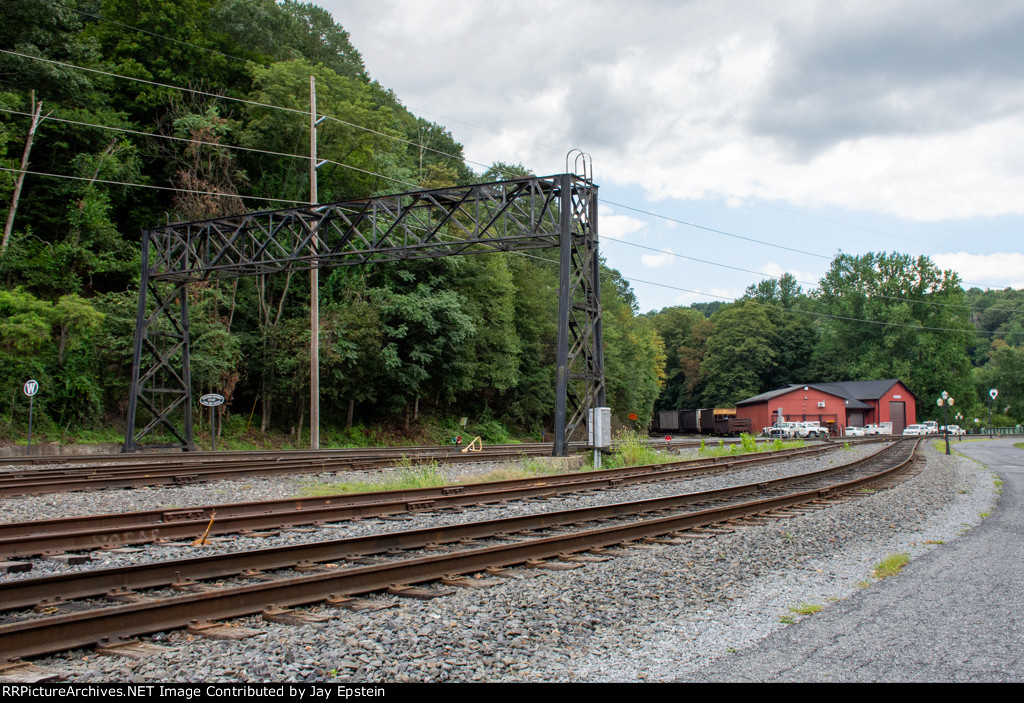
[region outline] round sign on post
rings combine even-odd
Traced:
[[[216,430],[214,408],[223,404],[226,401],[222,395],[214,393],[202,395],[199,400],[200,404],[210,408],[211,447],[211,451],[215,451]]]
[[[224,397],[218,394],[211,393],[202,396],[199,401],[201,405],[208,407],[216,407],[224,403],[225,401]]]
[[[39,391],[39,385],[37,381],[31,378],[30,380],[26,381],[23,387],[24,394],[30,398],[30,407],[28,431],[28,440],[27,451],[31,455],[32,437],[33,412],[34,396]]]

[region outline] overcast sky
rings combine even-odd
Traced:
[[[826,2],[762,0],[498,3],[485,0],[318,0],[350,34],[372,77],[395,92],[412,112],[447,127],[476,164],[521,163],[541,176],[566,171],[566,152],[576,147],[590,154],[602,204],[599,230],[607,262],[632,280],[643,311],[701,300],[730,299],[768,275],[791,271],[807,288],[816,284],[837,252],[898,251],[929,256],[942,267],[955,269],[968,284],[1024,288],[1024,255],[1020,243],[1024,209],[1024,4],[1017,1]]]

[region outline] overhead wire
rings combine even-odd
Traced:
[[[76,176],[65,174],[55,174],[4,167],[0,167],[0,171],[19,173],[30,175],[65,179],[95,183],[102,183],[110,185],[125,186],[176,192],[251,200],[271,202],[278,202],[301,205],[309,205],[308,201],[299,201],[258,196],[250,196],[235,194],[179,188],[175,187],[117,181],[97,178]]]
[[[634,283],[640,283],[682,292],[713,298],[724,303],[749,302],[759,306],[781,311],[807,315],[822,318],[865,323],[880,326],[906,328],[916,330],[984,334],[995,334],[994,331],[937,327],[897,323],[829,314],[776,305],[748,298],[734,298],[645,280],[621,275],[621,279]],[[557,266],[559,262],[523,252],[509,252]]]
[[[0,52],[68,67],[123,79],[225,100],[233,101],[260,107],[281,110],[305,116],[309,114],[307,111],[218,94],[191,88],[186,88],[135,77],[127,76],[53,60],[12,51],[0,48]],[[752,243],[828,260],[833,258],[830,256],[749,237],[648,211],[621,203],[605,200],[603,203],[641,214]],[[327,120],[400,142],[404,144],[429,151],[443,156],[486,168],[486,165],[466,159],[463,155],[453,154],[387,133],[350,122],[328,115],[322,115]],[[415,188],[419,185],[330,160],[322,160],[338,166],[351,169]],[[752,271],[729,265],[690,257],[683,257],[709,265],[737,270],[775,278],[775,276]],[[206,143],[214,146],[259,152],[274,155],[308,159],[309,157],[260,150],[229,145]],[[665,250],[654,250],[677,256],[682,256]],[[178,41],[162,35],[153,34],[174,41]],[[274,200],[267,198],[257,198],[253,195],[253,199]],[[928,303],[938,305],[950,305],[952,304]],[[986,284],[976,284],[988,288]],[[89,125],[96,127],[106,127],[97,125]],[[467,123],[474,127],[484,128]],[[282,200],[276,200],[280,202],[290,202]],[[812,285],[806,282],[802,282],[806,285]],[[881,295],[877,297],[891,297]],[[961,306],[969,308],[972,306]]]
[[[761,277],[777,280],[781,280],[783,276],[761,272],[693,257],[668,250],[661,249],[613,238],[604,238],[603,243],[611,242],[642,249],[708,265],[757,275]],[[972,310],[978,310],[978,306],[930,301],[888,295],[880,293],[864,293],[870,297],[901,301],[932,306]],[[795,283],[808,286],[817,287],[821,283],[803,281],[794,278]],[[988,307],[986,311],[1016,312],[1017,311],[1002,308]]]

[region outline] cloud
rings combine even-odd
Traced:
[[[593,156],[597,182],[640,185],[650,198],[741,200],[788,203],[803,208],[839,207],[926,222],[1024,213],[1024,41],[1024,5],[1013,0],[966,3],[955,0],[908,0],[892,3],[731,0],[727,2],[634,0],[626,13],[617,2],[549,0],[542,12],[524,12],[522,6],[437,0],[323,0],[362,52],[371,75],[396,93],[414,111],[449,127],[473,162],[522,162],[538,173],[563,172],[567,151],[579,147]]]
[[[1024,253],[1000,253],[988,255],[971,254],[966,252],[938,254],[930,256],[934,263],[943,270],[951,269],[957,272],[965,283],[965,287],[978,284],[996,288],[1011,287],[1017,289],[1024,289]]]
[[[665,252],[656,254],[646,254],[641,256],[641,261],[644,266],[648,268],[660,268],[674,264],[678,259],[671,250],[666,250]]]
[[[647,224],[643,221],[629,216],[616,214],[612,208],[600,205],[598,216],[598,230],[600,238],[623,240],[629,236],[643,230]]]
[[[899,9],[872,4],[833,3],[806,18],[787,18],[780,23],[778,49],[773,58],[774,69],[754,102],[749,125],[754,133],[779,136],[799,153],[818,153],[847,140],[873,136],[920,135],[961,130],[981,121],[997,120],[1020,112],[1023,103],[1019,84],[1024,75],[1024,6],[994,2],[981,14],[972,6],[953,1],[918,0],[901,3]]]

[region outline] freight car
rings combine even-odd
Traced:
[[[648,431],[654,436],[674,433],[716,435],[735,435],[751,431],[751,421],[747,418],[735,418],[735,408],[708,408],[702,409],[667,410],[656,411]]]

